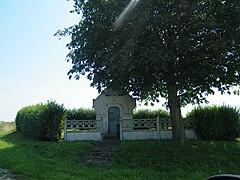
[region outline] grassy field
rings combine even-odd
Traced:
[[[121,143],[119,150],[114,160],[110,166],[103,168],[93,168],[81,167],[79,162],[81,158],[94,144],[94,142],[42,142],[24,138],[19,133],[15,131],[14,123],[0,123],[0,168],[5,168],[18,175],[22,179],[197,179],[204,179],[209,176],[221,173],[225,173],[240,174],[240,142],[219,142],[197,141],[188,141],[183,145],[176,141],[166,140],[154,141],[156,140],[146,141],[126,141]]]

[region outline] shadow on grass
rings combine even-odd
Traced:
[[[21,174],[25,177],[43,178],[42,174],[45,173],[61,172],[65,172],[66,169],[70,168],[74,169],[82,156],[94,145],[90,142],[73,142],[75,143],[63,142],[60,143],[56,142],[47,142],[30,139],[24,137],[18,132],[13,132],[8,134],[7,134],[0,137],[0,167],[10,169],[14,173]]]
[[[162,180],[163,179],[168,179],[175,176],[167,173],[160,173],[154,170],[149,169],[145,170],[137,167],[133,168],[121,168],[114,166],[106,168],[92,168],[80,167],[79,160],[83,154],[87,152],[92,146],[92,142],[63,142],[59,143],[55,142],[42,142],[24,138],[20,133],[14,132],[1,137],[0,138],[1,143],[0,147],[0,166],[8,169],[17,174],[21,174],[22,179],[159,179],[160,176]],[[185,176],[180,174],[179,172],[178,177]]]
[[[91,168],[81,167],[79,163],[81,157],[93,146],[93,142],[50,142],[38,141],[31,139],[27,139],[17,132],[13,132],[0,137],[0,167],[9,169],[14,173],[21,174],[22,179],[99,179],[203,179],[209,176],[222,173],[240,174],[240,142],[221,142],[199,141],[189,141],[182,145],[179,141],[165,140],[131,141],[125,141],[121,143],[119,150],[112,163],[108,168]]]
[[[123,167],[127,165],[128,167],[135,168],[133,167],[154,169],[161,172],[171,172],[174,170],[181,172],[187,172],[191,173],[198,172],[202,172],[209,175],[223,173],[227,173],[240,174],[240,142],[222,142],[200,141],[188,141],[183,145],[177,141],[167,140],[163,140],[157,141],[153,140],[153,141],[135,141],[124,142],[122,145],[117,157],[115,159],[115,163]]]

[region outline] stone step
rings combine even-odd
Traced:
[[[112,156],[116,154],[112,152],[110,153],[111,152],[106,153],[92,152],[89,153],[85,156],[94,157],[112,157]]]
[[[115,154],[120,143],[119,139],[109,138],[107,138],[102,141],[103,142],[96,143],[92,150],[82,158],[81,163],[82,165],[89,166],[101,166],[99,167],[105,166],[111,161]]]
[[[110,154],[100,155],[93,154],[89,154],[85,157],[91,158],[95,158],[96,156],[96,158],[100,157],[107,158],[112,158],[114,154]]]
[[[89,156],[82,159],[86,161],[91,160],[109,160],[112,158],[106,157],[102,157],[98,156],[100,157],[93,156],[95,157],[91,156]]]

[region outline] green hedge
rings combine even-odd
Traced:
[[[65,110],[63,106],[64,105],[60,105],[53,101],[49,101],[45,104],[39,104],[25,107],[18,111],[15,121],[16,121],[16,127],[18,131],[22,132],[24,136],[41,140],[55,141],[59,139],[60,139],[63,119],[64,119]]]
[[[85,109],[81,108],[79,109],[72,109],[66,110],[66,118],[72,120],[89,120],[96,119],[96,114],[95,110],[91,109]],[[169,112],[166,111],[161,109],[157,110],[153,110],[145,109],[147,110],[142,110],[134,111],[133,115],[134,119],[154,118],[158,117],[159,116],[161,118],[169,118]]]
[[[91,109],[85,109],[81,108],[79,109],[71,109],[66,111],[66,118],[70,120],[91,120],[96,119],[96,114],[95,110]]]
[[[239,120],[240,114],[238,109],[227,106],[212,106],[210,107],[200,107],[195,109],[187,115],[188,117],[196,119],[195,120],[195,129],[198,137],[205,140],[235,140],[239,135]]]
[[[159,117],[162,118],[168,118],[170,117],[169,112],[161,109],[155,110],[143,109],[145,110],[142,110],[134,111],[133,116],[134,119],[138,119],[153,118]]]

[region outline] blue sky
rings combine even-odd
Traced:
[[[65,38],[60,40],[53,35],[58,29],[62,29],[71,25],[77,22],[79,17],[68,12],[72,9],[72,2],[67,2],[67,0],[0,0],[0,21],[1,25],[0,32],[0,91],[0,121],[10,121],[14,120],[16,113],[20,108],[40,102],[45,102],[50,99],[56,100],[59,103],[63,103],[67,108],[80,107],[86,107],[91,108],[92,104],[92,99],[97,96],[97,91],[89,86],[90,82],[83,77],[80,81],[72,80],[70,81],[66,75],[72,64],[65,62],[67,51],[65,46],[69,39]]]
[[[1,25],[0,32],[0,121],[13,121],[18,110],[26,106],[42,102],[44,103],[48,100],[55,100],[59,103],[63,103],[66,108],[78,108],[83,107],[88,108],[92,108],[92,99],[97,97],[98,94],[96,90],[90,87],[90,82],[84,77],[77,81],[68,79],[67,73],[72,64],[66,62],[65,58],[68,52],[65,46],[69,40],[67,37],[60,40],[56,37],[54,37],[54,33],[59,29],[70,26],[79,21],[79,16],[69,13],[72,9],[72,2],[65,0],[0,0],[0,21]],[[239,107],[240,103],[240,96],[223,96],[217,95],[210,98],[210,104],[228,104]],[[184,113],[193,107],[188,105],[183,111]],[[154,106],[154,109],[161,107],[161,104]]]

